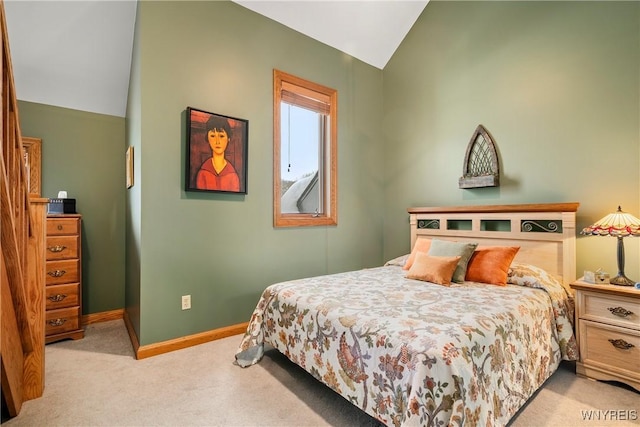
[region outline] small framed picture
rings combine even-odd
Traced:
[[[126,170],[126,188],[128,189],[132,187],[134,183],[134,179],[133,158],[133,147],[131,146],[127,148],[125,158],[126,166],[125,164]]]
[[[238,193],[247,194],[248,120],[208,112],[187,106],[187,130],[185,191],[192,191]]]

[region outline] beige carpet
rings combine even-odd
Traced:
[[[7,427],[22,426],[351,426],[380,426],[377,422],[272,350],[255,366],[243,369],[232,364],[240,335],[139,361],[135,360],[123,321],[112,321],[88,326],[84,340],[54,343],[46,346],[46,387],[42,398],[26,402],[19,416],[4,423]],[[512,427],[547,426],[640,426],[640,394],[628,388],[576,377],[570,364],[566,364],[553,376],[511,423]],[[636,413],[636,420],[603,421],[605,410],[615,410],[618,416]],[[601,421],[582,421],[583,411],[601,411]]]

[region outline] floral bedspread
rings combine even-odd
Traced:
[[[237,363],[244,367],[257,363],[263,355],[264,344],[270,344],[353,404],[389,426],[427,425],[431,426],[462,425],[504,426],[525,402],[556,369],[562,359],[576,360],[577,351],[571,325],[573,319],[567,293],[557,281],[525,266],[509,275],[517,284],[503,287],[469,282],[448,287],[404,278],[404,270],[397,266],[382,267],[278,283],[267,288],[258,303],[236,356]]]

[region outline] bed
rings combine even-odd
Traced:
[[[245,368],[259,362],[267,345],[272,346],[360,409],[389,426],[430,425],[505,425],[557,368],[562,360],[576,360],[578,355],[573,329],[573,303],[568,284],[575,279],[575,215],[578,203],[409,208],[412,252],[394,259],[380,267],[278,283],[265,289],[251,317],[249,325],[236,354],[236,363]],[[459,273],[461,256],[442,256],[441,250],[462,247],[468,252],[472,248],[461,282],[439,283],[453,271],[453,278]],[[414,280],[416,270],[428,275]]]

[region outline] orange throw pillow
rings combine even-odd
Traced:
[[[484,246],[479,246],[474,252],[469,262],[465,278],[465,280],[469,281],[506,286],[508,272],[510,265],[520,248],[516,247]]]
[[[409,270],[413,264],[417,253],[420,252],[428,253],[431,245],[431,239],[422,237],[422,238],[418,237],[411,252],[411,253],[403,267],[404,270]]]
[[[454,272],[461,257],[459,256],[448,257],[430,256],[423,252],[418,252],[413,263],[406,276],[407,278],[430,282],[442,285],[449,286]]]

